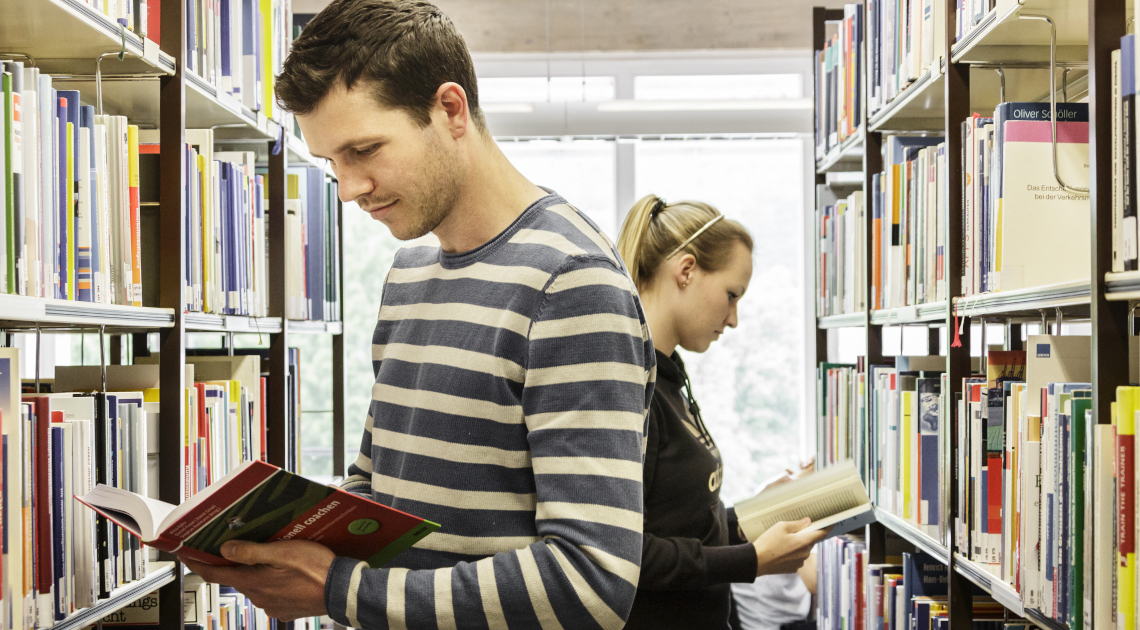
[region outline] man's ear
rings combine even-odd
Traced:
[[[457,139],[466,135],[474,123],[471,118],[466,92],[458,83],[448,82],[440,85],[437,91],[436,98],[437,110],[441,110],[446,117],[446,125],[453,139]]]

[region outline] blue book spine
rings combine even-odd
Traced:
[[[201,74],[197,61],[196,32],[197,0],[186,0],[185,7],[186,7],[187,51],[187,66],[190,70]]]
[[[230,4],[231,0],[220,0],[220,20],[221,24],[220,29],[221,32],[220,45],[221,58],[220,63],[222,76],[231,78],[233,74],[232,69],[231,49]]]
[[[63,620],[68,614],[60,585],[65,576],[64,543],[64,518],[65,510],[63,449],[64,443],[62,426],[54,425],[50,427],[50,443],[49,460],[52,504],[50,510],[52,534],[52,559],[53,575],[52,590],[54,605],[54,619],[58,621]]]

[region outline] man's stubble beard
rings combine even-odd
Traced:
[[[389,228],[394,236],[401,241],[413,240],[435,230],[452,212],[460,196],[460,164],[455,155],[448,152],[441,141],[435,135],[429,135],[427,142],[429,147],[424,166],[429,176],[421,180],[424,187],[417,187],[415,196],[419,202],[419,208],[410,208],[414,216],[408,217],[413,223],[406,229]]]

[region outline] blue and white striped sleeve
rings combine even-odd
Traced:
[[[326,604],[333,620],[359,628],[544,628],[596,628],[617,630],[625,625],[637,588],[642,550],[642,461],[647,407],[651,399],[655,372],[654,356],[643,313],[628,275],[611,258],[586,255],[569,258],[545,289],[543,305],[532,320],[522,401],[534,478],[537,542],[475,561],[435,570],[375,569],[351,559],[337,557],[327,577]],[[365,463],[359,461],[353,473],[363,476]]]

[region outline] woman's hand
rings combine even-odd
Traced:
[[[798,521],[776,523],[753,543],[757,556],[757,576],[772,574],[784,574],[796,572],[808,558],[814,545],[826,537],[830,529],[807,531],[801,531],[812,523],[808,517]]]

